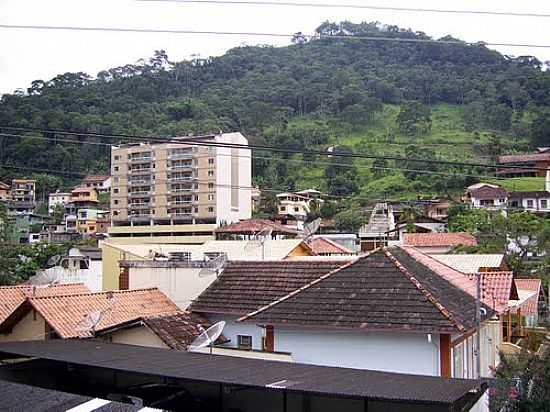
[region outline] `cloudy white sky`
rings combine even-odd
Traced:
[[[348,9],[342,8],[316,8],[205,4],[188,4],[164,2],[143,2],[131,0],[0,0],[0,24],[113,27],[284,33],[304,32],[311,33],[324,20],[378,21],[423,31],[437,38],[449,34],[467,41],[480,41],[506,43],[550,44],[550,18],[421,13]],[[33,79],[49,80],[57,74],[72,71],[83,71],[93,75],[103,69],[134,62],[143,57],[148,57],[157,49],[165,49],[172,60],[181,60],[197,54],[203,57],[222,54],[228,49],[244,43],[284,45],[289,40],[264,37],[219,36],[199,35],[60,31],[0,29],[0,94],[27,88]],[[341,3],[422,8],[486,10],[513,12],[529,12],[550,14],[550,2],[538,0],[464,0],[458,1],[438,0],[347,0]],[[499,47],[500,52],[516,55],[535,55],[542,61],[550,60],[550,49],[509,48]],[[337,3],[341,0],[308,0],[309,3]]]

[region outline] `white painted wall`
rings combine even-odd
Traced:
[[[87,288],[94,292],[98,292],[102,291],[102,261],[88,259],[89,269],[80,269],[80,259],[71,257],[65,258],[61,261],[62,266],[57,266],[44,270],[54,278],[59,279],[60,283],[84,283]]]
[[[275,327],[275,351],[290,352],[295,362],[328,366],[344,367],[439,376],[439,335],[432,335],[432,342],[428,341],[427,334],[419,333],[377,332],[311,329],[307,328],[277,327]]]
[[[192,268],[165,268],[160,267],[156,268],[129,268],[129,289],[156,287],[172,300],[176,305],[182,309],[186,309],[194,299],[208,287],[216,278],[215,274],[199,276],[200,269]]]
[[[263,328],[251,323],[241,323],[235,321],[240,317],[220,314],[204,314],[213,324],[220,321],[225,321],[226,325],[223,331],[223,335],[231,341],[224,346],[237,348],[238,344],[237,335],[247,335],[252,337],[252,350],[262,350],[262,339],[264,332]],[[276,352],[280,349],[275,348]]]

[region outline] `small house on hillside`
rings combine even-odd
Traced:
[[[542,147],[537,149],[534,153],[524,154],[506,155],[500,156],[498,160],[499,168],[497,174],[503,177],[522,177],[526,176],[533,177],[537,176],[541,177],[545,176],[545,169],[550,168],[550,147]],[[523,168],[514,168],[509,166],[520,166]]]
[[[406,233],[404,237],[403,244],[407,246],[413,246],[424,253],[433,254],[444,254],[450,252],[454,247],[461,246],[475,246],[478,244],[476,238],[471,234],[463,232],[456,232],[454,233]]]

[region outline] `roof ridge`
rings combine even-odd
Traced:
[[[320,277],[308,283],[280,298],[264,306],[237,319],[238,323],[239,322],[243,321],[260,313],[278,304],[287,300],[303,291],[308,289],[313,286],[325,279],[340,271],[349,267],[357,262],[362,259],[367,257],[371,255],[381,249],[377,248],[366,254],[362,256],[358,257],[343,265],[326,273]]]
[[[397,259],[396,257],[391,254],[387,248],[383,249],[384,254],[388,257],[397,268],[398,270],[402,272],[405,276],[442,314],[456,326],[459,331],[464,332],[466,329],[463,324],[459,322],[451,312],[429,291],[410,273],[408,269],[403,266]],[[424,266],[422,263],[417,261],[420,264]],[[450,284],[454,287],[456,286]],[[417,260],[413,258],[415,261]]]
[[[94,296],[101,295],[105,295],[111,293],[119,294],[123,294],[131,292],[136,292],[157,290],[160,291],[157,287],[151,287],[149,288],[130,289],[120,290],[115,290],[95,292],[79,293],[70,293],[58,295],[52,295],[42,296],[28,297],[29,300],[43,299],[56,298],[72,297],[79,296],[88,296],[92,295]]]
[[[333,246],[339,249],[344,252],[349,253],[353,253],[353,251],[338,243],[334,241],[333,240],[323,236],[324,235],[320,235],[320,236],[312,240],[319,240],[317,239],[323,240],[329,243]]]

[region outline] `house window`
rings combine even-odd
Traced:
[[[541,208],[544,209],[548,208],[548,201],[545,199],[541,199]]]
[[[209,213],[213,213],[214,212],[214,208],[212,207],[208,207],[208,211]]]
[[[286,207],[285,206],[281,206],[280,210],[282,211],[286,211]]]
[[[533,200],[527,200],[527,206],[528,208],[532,208],[533,206]]]
[[[113,211],[113,215],[116,216],[118,216],[119,212],[117,211]]]
[[[119,155],[115,155],[114,158],[115,162],[116,161],[120,160],[120,156]]]
[[[237,336],[238,340],[238,347],[239,349],[250,350],[252,349],[252,336],[246,335],[239,335]]]
[[[210,201],[214,200],[214,196],[215,195],[211,194],[209,195],[208,196],[208,200]]]
[[[214,159],[213,158],[209,158],[208,160],[208,164],[212,165],[213,163],[214,165]]]
[[[119,171],[119,166],[114,166],[114,171],[117,172]]]
[[[116,195],[117,194],[119,193],[119,189],[118,188],[114,188],[113,191]]]
[[[208,187],[209,189],[213,189],[214,187],[214,183],[210,182],[209,184],[208,182]]]
[[[299,207],[294,207],[294,212],[299,212]]]
[[[480,204],[483,206],[489,206],[494,205],[494,200],[492,199],[483,199],[485,200],[480,200]]]
[[[115,205],[118,205],[119,203],[119,201],[115,199],[114,202]]]
[[[215,176],[214,175],[214,171],[213,170],[209,170],[208,172],[208,176],[211,177]]]

